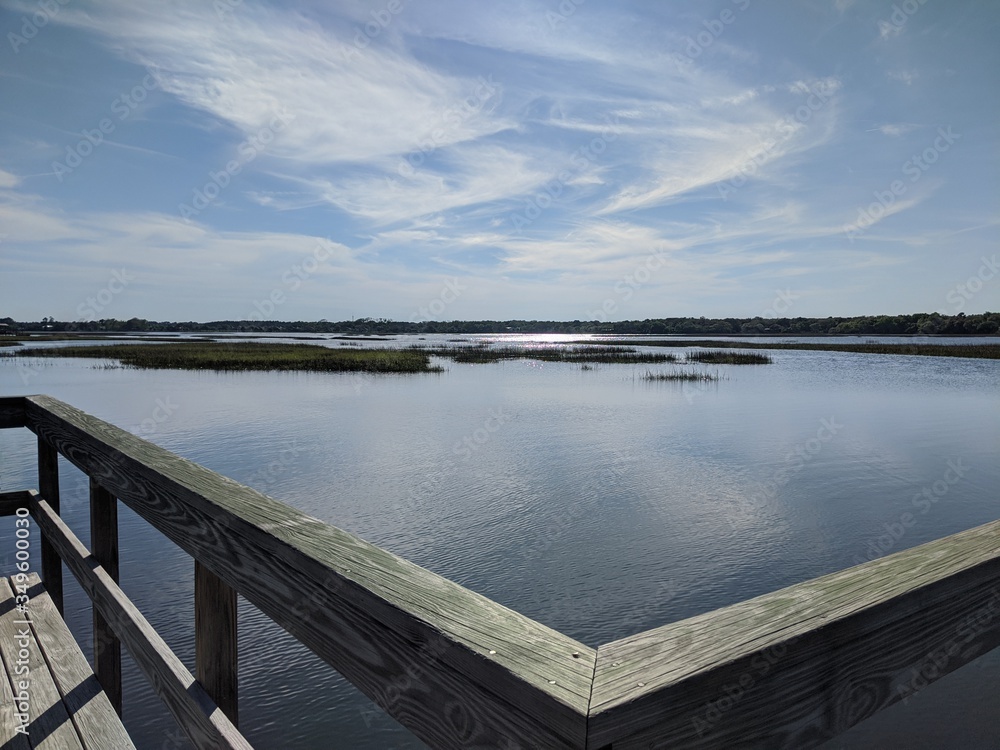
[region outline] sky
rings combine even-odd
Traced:
[[[811,0],[543,1],[393,0],[314,2],[87,0],[0,1],[0,317],[86,321],[103,318],[167,320],[523,319],[622,320],[681,316],[814,317],[924,312],[973,313],[1000,309],[1000,45],[1000,4],[992,0]]]

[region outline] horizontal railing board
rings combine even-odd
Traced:
[[[444,578],[48,396],[25,398],[26,425],[112,493],[338,670],[385,709],[432,746],[444,748],[515,741],[548,748],[583,746],[596,651]]]
[[[24,397],[0,397],[0,429],[13,428],[21,427],[25,426],[24,403]]]
[[[239,750],[253,750],[251,746],[236,729],[141,613],[63,521],[40,496],[32,501],[32,513],[39,527],[115,633],[182,729],[197,747]]]
[[[593,748],[612,743],[615,750],[655,746],[714,748],[741,746],[814,747],[940,677],[1000,644],[1000,521],[962,533],[599,647],[588,735]]]

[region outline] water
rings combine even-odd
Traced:
[[[715,383],[647,383],[642,374],[676,365],[595,366],[517,361],[486,365],[445,364],[444,374],[370,377],[345,374],[172,372],[97,369],[95,360],[0,360],[0,393],[47,393],[379,545],[594,646],[995,520],[999,517],[1000,363],[995,361],[776,350],[772,366],[704,368],[724,376]],[[416,748],[422,745],[264,616],[240,602],[241,731],[260,748]],[[993,652],[831,742],[828,748],[996,748],[1000,739],[1000,652]],[[120,522],[122,586],[182,659],[193,669],[192,560],[122,505]],[[125,722],[141,748],[181,748],[187,745],[127,657]],[[36,486],[34,437],[24,429],[0,432],[0,486],[3,490]],[[63,467],[63,515],[86,541],[86,484],[78,470]],[[74,583],[67,590],[67,617],[89,653],[90,603]],[[963,469],[961,478],[922,513],[913,498],[945,476],[949,461]],[[0,557],[12,567],[12,526],[0,524]],[[917,520],[898,540],[885,532],[906,511]],[[418,342],[415,337],[398,337],[392,344]]]

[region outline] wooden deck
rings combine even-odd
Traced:
[[[43,748],[47,750],[125,750],[134,746],[112,704],[37,575],[32,573],[0,579],[0,651],[4,675],[0,682],[2,697],[0,721],[0,747],[12,750]]]
[[[29,428],[38,438],[38,489],[0,493],[0,515],[30,519],[40,537],[43,590],[35,577],[28,588],[33,674],[28,737],[46,747],[131,747],[130,743],[87,734],[92,727],[120,729],[113,707],[121,701],[120,648],[124,647],[197,748],[251,750],[238,728],[237,595],[254,605],[435,750],[497,747],[509,750],[625,750],[655,747],[720,749],[734,747],[813,748],[1000,645],[1000,520],[711,612],[592,648],[418,566],[48,396],[0,398],[0,429]],[[123,503],[193,557],[195,669],[193,676],[118,586],[118,502]],[[14,608],[15,591],[4,580],[0,643],[6,671],[0,732],[4,749],[23,739],[13,710],[22,613]],[[93,602],[96,682],[61,620],[63,565]],[[67,460],[90,477],[90,550],[85,547],[59,514],[59,460]]]

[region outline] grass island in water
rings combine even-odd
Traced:
[[[644,380],[656,382],[667,381],[698,382],[712,382],[717,381],[721,378],[717,374],[705,372],[685,371],[655,372],[647,371],[643,377]]]
[[[432,366],[426,353],[414,350],[390,349],[338,349],[306,344],[283,344],[248,342],[221,343],[217,342],[185,342],[166,344],[119,344],[96,346],[76,346],[18,351],[15,355],[37,357],[71,357],[105,359],[117,359],[123,366],[144,369],[172,369],[228,371],[298,371],[331,372],[406,373],[437,372],[440,368]]]
[[[740,352],[720,350],[697,350],[686,354],[687,361],[711,364],[722,364],[745,365],[772,364],[774,359],[767,355],[754,352]]]
[[[585,341],[589,345],[619,346],[629,344],[653,347],[709,347],[717,349],[749,349],[829,351],[874,354],[963,357],[968,358],[1000,359],[1000,343],[951,344],[911,343],[884,343],[876,341],[862,343],[810,342],[754,342],[687,339],[680,337],[675,339],[632,341],[626,338]]]
[[[514,344],[492,346],[484,341],[466,346],[436,347],[416,345],[411,349],[450,359],[458,363],[485,364],[508,360],[530,359],[548,362],[560,362],[602,364],[640,364],[674,362],[677,358],[672,353],[640,352],[632,347],[619,345],[611,346]]]

